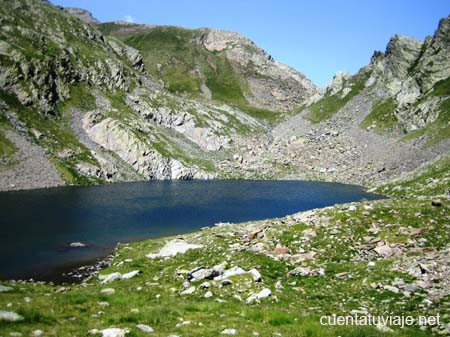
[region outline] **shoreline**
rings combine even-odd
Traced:
[[[431,257],[440,262],[437,267],[431,267],[425,276],[439,277],[439,282],[428,284],[421,292],[413,292],[408,295],[418,305],[424,300],[440,303],[437,299],[447,295],[446,274],[441,274],[439,266],[449,264],[445,238],[441,238],[429,248],[420,244],[422,235],[434,234],[409,226],[408,218],[428,208],[435,213],[424,212],[428,219],[435,220],[438,211],[448,209],[448,199],[442,199],[442,206],[432,206],[432,196],[420,200],[391,198],[376,200],[365,200],[318,208],[277,218],[237,223],[225,223],[189,233],[121,244],[116,246],[108,267],[92,272],[82,284],[54,285],[31,282],[19,283],[34,300],[49,293],[55,301],[75,300],[75,312],[78,300],[93,302],[93,314],[99,312],[95,304],[109,302],[105,315],[110,315],[112,309],[118,317],[131,317],[128,311],[147,312],[148,305],[154,306],[159,312],[176,300],[178,310],[183,311],[183,322],[201,319],[196,312],[185,308],[208,305],[214,314],[214,308],[219,307],[228,315],[221,320],[228,326],[247,333],[245,324],[252,324],[253,329],[263,329],[258,323],[232,319],[239,310],[259,312],[264,307],[296,317],[309,307],[315,308],[305,319],[312,320],[325,312],[344,312],[339,303],[344,303],[349,313],[355,307],[343,301],[350,287],[353,296],[367,301],[366,292],[370,293],[369,313],[376,314],[380,304],[396,312],[404,309],[396,302],[382,302],[386,292],[398,297],[393,291],[404,292],[423,281],[419,275],[417,280],[401,276],[406,285],[389,277],[392,267],[397,276],[405,274],[417,263],[425,263]],[[263,276],[261,281],[253,281],[245,274],[229,277],[230,283],[206,279],[193,280],[188,276],[198,270],[202,270],[218,263],[224,263],[230,271],[243,269],[246,273],[254,268]],[[353,238],[350,233],[368,229],[363,223],[351,221],[388,217],[391,210],[400,222],[389,226],[390,221],[380,226],[383,245],[388,251],[378,249],[379,245],[363,241],[366,237]],[[173,241],[184,242],[200,247],[171,257],[149,258],[153,253],[162,252],[164,246]],[[168,336],[172,331],[166,322],[174,320],[167,316],[159,323],[145,319],[145,315],[137,314],[138,322],[146,324]],[[297,336],[293,331],[298,323],[264,328],[264,332],[282,332],[284,336]],[[407,230],[416,243],[413,247],[407,247],[403,238],[398,243],[390,236],[398,230]],[[421,312],[431,315],[443,312],[441,307],[429,306],[424,308],[419,305]],[[89,324],[82,331],[106,326],[101,322],[89,320]],[[131,328],[126,320],[106,324],[117,328]],[[252,296],[263,292],[270,296],[249,303]],[[55,303],[51,306],[65,314],[70,308]],[[72,332],[71,323],[61,323],[58,328]],[[125,275],[134,274],[133,279],[115,279],[116,275]],[[328,294],[325,298],[310,296],[319,291]],[[405,314],[415,315],[417,308],[411,306]],[[330,295],[344,297],[331,302],[326,300]],[[412,327],[401,336],[416,335]],[[217,327],[207,324],[201,328],[216,331]],[[6,287],[20,287],[14,283],[3,282]],[[441,331],[446,326],[435,326],[432,331]],[[350,253],[356,256],[349,261],[344,257]],[[305,252],[297,251],[299,239],[302,243],[299,247]],[[323,289],[323,281],[330,287]],[[112,281],[104,281],[107,276]],[[338,257],[340,262],[332,261]],[[17,295],[23,297],[23,291]],[[174,321],[173,326],[181,321]]]
[[[14,280],[21,281],[31,279],[37,282],[50,282],[61,285],[73,283],[79,284],[88,280],[99,271],[109,266],[114,252],[120,244],[124,244],[123,242],[119,242],[110,250],[105,251],[104,257],[96,257],[91,260],[78,261],[69,261],[54,268],[42,276],[31,272],[29,277],[14,277],[3,280],[8,281]],[[159,237],[141,238],[135,240],[124,242],[127,243],[133,243],[156,239],[161,240],[174,236],[184,236],[188,234],[198,233],[202,231],[202,228],[191,231],[178,233],[168,236],[164,235]],[[361,190],[368,194],[376,196],[376,200],[389,198],[385,195],[368,191],[364,186],[339,183],[330,183],[353,187]],[[257,219],[258,220],[250,219],[244,222],[254,222],[269,221],[286,218],[298,212],[284,215],[281,217]],[[343,202],[319,208],[306,209],[300,212],[308,212],[312,210],[319,210],[330,207],[347,204],[349,202]],[[285,180],[263,180],[245,179],[245,181],[279,182]],[[68,187],[74,187],[78,188],[80,186],[59,186],[58,189]],[[111,183],[106,185],[89,185],[99,187],[112,185]],[[219,224],[216,223],[205,228],[213,228]],[[367,200],[365,197],[360,200],[352,202],[363,202]],[[320,181],[305,181],[308,182],[329,183]],[[234,182],[237,179],[226,179]],[[127,182],[121,182],[118,184],[127,184]],[[162,181],[151,181],[148,183],[157,182]],[[65,266],[75,266],[68,268]],[[237,222],[236,225],[243,223]],[[207,183],[212,180],[206,180]],[[140,183],[138,182],[129,182],[132,183]],[[59,272],[60,269],[64,271]],[[172,181],[166,181],[170,183]],[[219,180],[224,181],[224,179]]]

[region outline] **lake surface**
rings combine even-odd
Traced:
[[[0,279],[34,278],[40,280],[56,280],[58,274],[107,255],[118,243],[186,233],[220,222],[238,222],[284,216],[300,211],[364,199],[376,199],[380,197],[366,192],[362,187],[331,183],[296,181],[260,181],[217,180],[213,181],[166,181],[123,183],[101,186],[79,187],[63,187],[37,190],[0,193]],[[88,245],[83,248],[70,248],[69,243],[79,241]]]

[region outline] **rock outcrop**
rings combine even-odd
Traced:
[[[72,7],[64,7],[63,10],[72,15],[77,17],[86,23],[91,24],[96,24],[100,22],[97,19],[93,17],[92,13],[84,9]]]
[[[301,73],[292,68],[277,61],[269,54],[257,46],[254,42],[238,33],[228,31],[211,29],[203,29],[198,39],[198,43],[211,52],[222,52],[231,62],[236,63],[244,70],[244,75],[249,85],[250,91],[246,93],[246,97],[251,104],[276,111],[280,110],[287,111],[299,106],[318,91],[317,87]]]

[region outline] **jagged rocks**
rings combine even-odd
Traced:
[[[388,258],[394,255],[394,253],[390,246],[388,245],[382,245],[374,248],[374,251],[379,255],[384,258]]]
[[[211,280],[218,276],[222,274],[225,267],[225,266],[224,262],[223,264],[217,265],[210,269],[205,267],[198,267],[194,269],[187,273],[187,277],[188,281],[193,282],[194,282],[206,279]]]

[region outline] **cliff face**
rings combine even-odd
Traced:
[[[450,53],[449,48],[449,18],[442,19],[434,35],[422,41],[394,35],[384,52],[376,52],[368,65],[354,75],[340,71],[324,90],[317,89],[303,74],[278,62],[247,38],[237,33],[206,28],[194,29],[166,26],[140,25],[122,22],[100,23],[84,10],[57,8],[44,0],[6,1],[0,8],[2,28],[0,32],[0,184],[2,189],[48,186],[62,184],[85,184],[132,180],[212,178],[306,178],[370,184],[410,171],[448,151]],[[46,178],[41,173],[44,167],[54,167],[54,172]],[[25,172],[22,168],[25,162],[31,168]],[[31,155],[27,148],[37,148]]]
[[[440,108],[445,98],[449,93],[450,61],[449,26],[450,18],[444,18],[440,22],[435,34],[422,42],[411,38],[396,36],[392,38],[387,47],[385,53],[378,53],[373,59],[368,68],[373,71],[367,83],[368,86],[375,85],[385,90],[387,95],[394,99],[396,107],[396,115],[402,127],[408,132],[422,128],[436,121],[441,112],[445,114]]]

